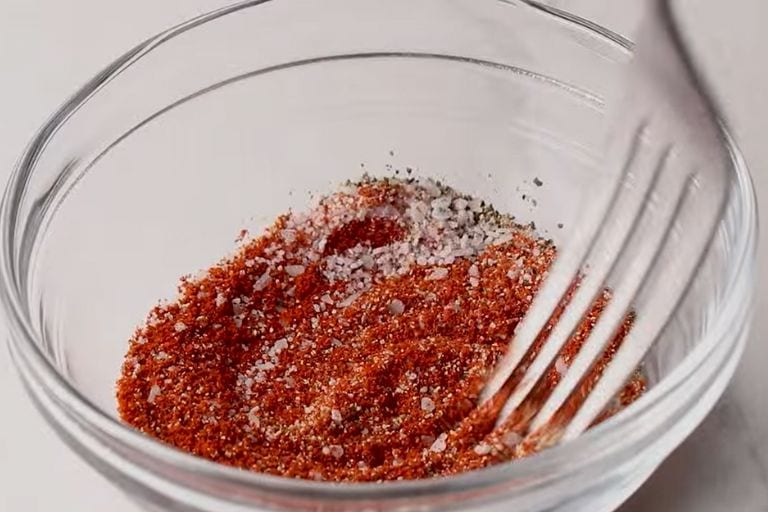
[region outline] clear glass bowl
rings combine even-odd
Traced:
[[[756,234],[756,208],[749,175],[734,145],[731,149],[734,176],[728,211],[695,286],[645,362],[652,389],[632,407],[573,442],[524,460],[458,476],[425,481],[337,485],[286,479],[230,469],[177,451],[127,428],[115,415],[114,385],[130,333],[159,297],[173,297],[178,276],[208,266],[232,250],[240,228],[257,229],[285,209],[305,207],[312,193],[328,191],[345,179],[412,167],[417,174],[436,176],[536,225],[564,248],[577,226],[578,212],[608,177],[595,165],[604,136],[603,109],[630,51],[627,41],[582,19],[515,0],[274,0],[242,2],[190,21],[142,43],[99,74],[57,112],[31,143],[13,174],[2,204],[3,297],[10,328],[10,350],[30,394],[49,423],[74,450],[144,506],[156,510],[190,511],[301,510],[444,510],[609,511],[626,499],[705,416],[728,383],[742,351],[751,310]]]

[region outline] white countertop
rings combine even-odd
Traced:
[[[20,151],[44,118],[86,79],[140,39],[194,15],[227,3],[223,0],[134,0],[130,2],[106,2],[98,0],[3,0],[0,10],[0,178],[3,183]],[[735,378],[720,404],[693,436],[673,454],[648,483],[623,507],[619,512],[723,512],[768,512],[768,402],[762,394],[767,381],[768,343],[762,335],[768,331],[768,298],[759,296],[751,343]],[[3,419],[0,428],[0,512],[26,511],[137,512],[135,507],[99,475],[83,463],[58,440],[30,404],[11,365],[6,348],[0,346],[0,401]],[[768,36],[764,29],[768,8],[767,0],[734,0],[730,2],[689,2],[697,49],[754,176],[761,204],[768,204]],[[615,7],[633,0],[599,0]],[[761,249],[761,261],[768,262],[768,249]],[[768,275],[763,274],[759,283],[768,285]],[[568,0],[557,2],[567,7]]]

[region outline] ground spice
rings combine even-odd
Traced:
[[[478,410],[476,400],[485,379],[506,348],[555,257],[555,246],[482,202],[431,181],[365,179],[325,198],[308,213],[290,213],[279,218],[263,235],[244,242],[236,254],[197,277],[183,277],[176,301],[156,306],[133,336],[117,387],[119,413],[125,421],[148,434],[188,452],[229,465],[283,476],[336,481],[370,481],[423,478],[460,472],[527,455],[551,441],[545,435],[527,432],[532,413],[557,383],[610,298],[607,291],[526,402],[498,429],[491,420],[498,401]],[[605,417],[634,400],[645,388],[639,374],[630,383]],[[595,381],[633,323],[630,316],[588,381]],[[524,368],[545,340],[545,332],[520,366]]]

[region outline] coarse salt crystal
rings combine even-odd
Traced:
[[[179,333],[185,331],[187,328],[186,324],[185,324],[182,322],[177,322],[174,326],[174,330]]]
[[[434,209],[446,209],[450,207],[452,201],[449,196],[444,196],[433,200],[430,205]]]
[[[344,450],[342,446],[338,445],[332,445],[329,447],[329,451],[330,455],[337,459],[342,457],[344,453]]]
[[[289,265],[285,267],[285,271],[288,275],[292,277],[296,277],[303,274],[306,271],[305,266],[301,265]]]
[[[480,283],[478,278],[474,277],[470,277],[469,279],[469,283],[471,287],[478,287]]]
[[[160,394],[161,392],[161,388],[157,385],[155,384],[151,386],[147,400],[150,404],[154,404],[156,399]]]
[[[285,229],[287,230],[282,231],[281,235],[284,241],[288,242],[286,243],[291,243],[295,241],[296,237],[296,233],[295,231],[290,229]]]
[[[265,271],[254,283],[253,287],[254,291],[261,291],[265,289],[269,284],[271,282],[271,278],[268,271]]]
[[[469,204],[469,202],[464,198],[460,197],[455,199],[454,198],[453,205],[456,210],[464,210],[468,208]]]
[[[476,264],[473,263],[469,268],[468,271],[469,276],[477,278],[480,276],[479,269]]]
[[[436,209],[432,211],[432,217],[437,220],[447,220],[451,218],[453,214],[450,210],[446,209]]]
[[[473,450],[477,455],[482,456],[487,455],[492,452],[492,446],[486,443],[481,443],[477,445],[476,445]]]
[[[269,351],[269,355],[274,357],[279,354],[285,349],[288,348],[288,341],[285,337],[277,340]]]
[[[366,254],[362,256],[361,260],[360,260],[363,267],[367,269],[371,269],[375,266],[375,261],[373,257],[369,254]]]
[[[430,451],[437,453],[444,452],[447,447],[447,434],[443,433],[438,436],[438,438],[431,444]]]
[[[281,433],[279,429],[275,427],[268,427],[265,433],[266,437],[269,441],[273,441],[277,439],[280,435]]]
[[[275,368],[275,364],[271,362],[257,362],[254,366],[257,370],[262,371],[267,371],[272,369]]]
[[[340,308],[345,308],[349,306],[358,298],[362,295],[362,292],[357,292],[350,295],[343,300],[336,304]]]
[[[331,418],[333,422],[337,423],[341,423],[343,419],[341,412],[337,409],[332,409],[331,412]]]
[[[433,270],[426,278],[427,281],[441,280],[447,277],[449,273],[449,269],[440,267]]]
[[[434,180],[429,179],[421,182],[420,184],[425,191],[430,195],[434,197],[438,197],[442,193],[441,189],[437,185]]]
[[[421,400],[421,409],[426,412],[429,413],[433,412],[435,409],[435,404],[433,400],[428,397],[422,397]]]
[[[393,315],[399,315],[403,313],[405,309],[404,303],[398,299],[394,299],[389,303],[388,307],[388,311]]]

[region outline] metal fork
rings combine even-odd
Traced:
[[[594,366],[630,311],[637,315],[632,327],[600,378],[572,415],[564,419],[558,416],[557,433],[550,442],[572,440],[589,427],[617,395],[674,314],[698,270],[724,212],[731,176],[730,159],[716,112],[685,50],[668,0],[645,0],[647,9],[639,29],[633,58],[627,65],[623,96],[606,118],[614,138],[607,146],[603,164],[618,177],[605,198],[593,200],[571,242],[560,254],[525,318],[521,322],[506,354],[483,389],[480,398],[481,405],[503,393],[510,393],[496,420],[499,425],[525,401],[590,310],[598,294],[609,288],[613,294],[584,344],[556,386],[529,423],[528,432],[535,432],[550,424]],[[568,296],[570,301],[539,351],[512,387],[510,379],[548,323],[554,311]]]

